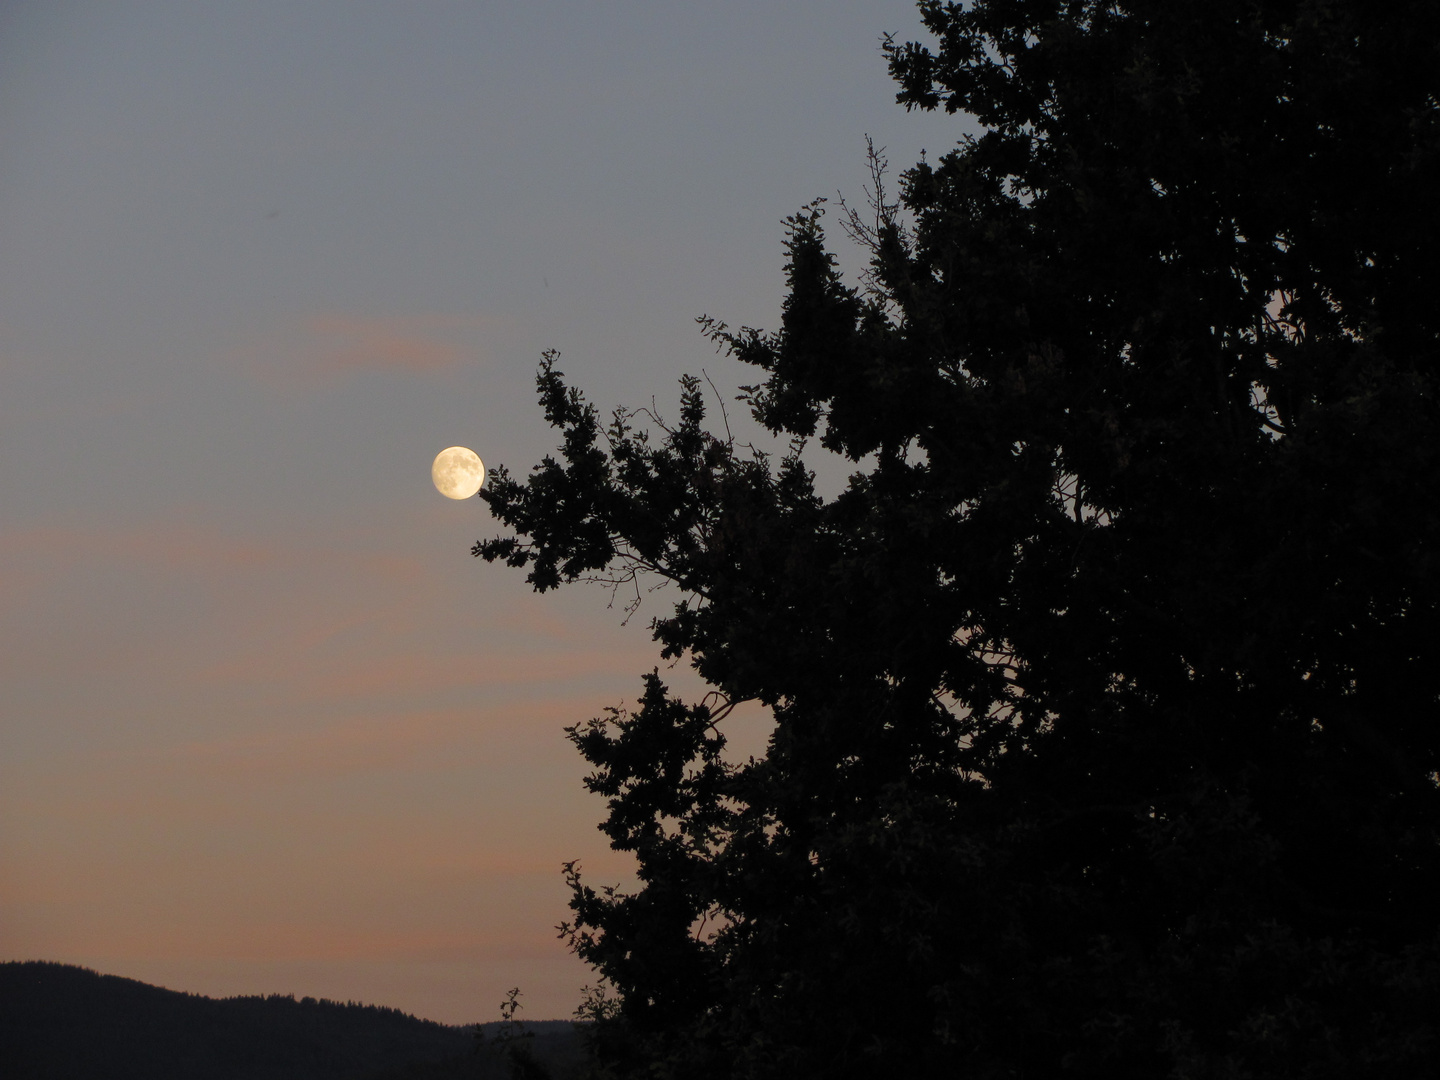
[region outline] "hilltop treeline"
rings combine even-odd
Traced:
[[[38,962],[0,963],[0,1075],[10,1080],[262,1080],[367,1080],[372,1077],[467,1077],[485,1080],[510,1076],[510,1058],[476,1043],[474,1028],[453,1027],[417,1018],[393,1008],[277,995],[216,999],[174,991],[65,964]],[[537,1058],[551,1062],[578,1053],[578,1041],[569,1025],[544,1024],[533,1040]]]

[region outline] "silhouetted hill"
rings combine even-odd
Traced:
[[[464,1077],[468,1080],[500,1080],[510,1075],[508,1063],[492,1051],[475,1052],[474,1030],[425,1021],[390,1008],[279,996],[215,999],[177,992],[68,965],[39,962],[0,963],[0,1076],[7,1080],[354,1080]],[[534,1057],[550,1064],[557,1077],[574,1071],[579,1059],[579,1040],[568,1022],[532,1024]]]

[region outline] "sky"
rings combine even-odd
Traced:
[[[513,985],[529,1019],[570,1016],[593,976],[555,936],[567,909],[561,863],[576,858],[594,883],[625,883],[630,867],[595,828],[605,811],[562,729],[634,698],[659,656],[640,615],[629,624],[595,586],[534,595],[518,572],[472,559],[470,545],[500,531],[480,500],[447,501],[428,480],[433,455],[457,443],[521,475],[555,444],[534,403],[534,371],[545,349],[599,407],[674,403],[679,376],[704,369],[724,395],[755,378],[700,337],[696,316],[773,328],[783,299],[783,219],[817,196],[864,202],[867,134],[899,168],[954,147],[965,120],[902,110],[878,48],[882,34],[922,35],[910,0],[488,2],[484,0],[0,1],[0,960],[58,960],[209,996],[281,992],[383,1004],[451,1024],[493,1019]],[[735,717],[732,753],[763,753],[765,716]]]

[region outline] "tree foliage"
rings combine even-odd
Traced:
[[[540,591],[580,579],[673,584],[679,600],[651,624],[665,658],[689,662],[715,692],[700,702],[679,701],[652,672],[637,706],[570,729],[609,808],[603,831],[639,861],[636,891],[595,890],[572,866],[574,947],[615,989],[596,1039],[617,1075],[710,1077],[928,1075],[1022,1076],[1339,1077],[1420,1075],[1440,1062],[1440,731],[1437,727],[1440,257],[1440,9],[1425,0],[981,0],[923,4],[926,41],[884,45],[904,106],[974,115],[984,133],[904,172],[893,204],[877,182],[871,218],[846,212],[840,222],[870,250],[863,284],[842,281],[815,203],[788,220],[787,300],[775,332],[705,325],[716,341],[762,373],[745,397],[755,418],[792,446],[776,461],[711,428],[700,381],[686,378],[677,422],[618,410],[607,425],[548,356],[538,375],[541,401],[564,446],[520,482],[500,469],[484,497],[512,535],[476,544],[476,554],[523,568]],[[751,699],[773,711],[776,725],[764,759],[735,766],[724,757],[726,715]],[[821,499],[802,455],[813,445],[856,463],[843,493]]]

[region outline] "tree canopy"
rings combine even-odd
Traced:
[[[842,209],[838,222],[869,249],[864,281],[843,281],[816,203],[788,220],[787,290],[780,327],[770,333],[704,321],[714,340],[760,373],[744,396],[755,418],[792,447],[776,459],[741,446],[708,416],[701,382],[687,376],[673,423],[618,409],[607,423],[548,357],[539,372],[540,403],[563,443],[522,481],[499,469],[483,497],[511,534],[475,545],[476,554],[526,569],[536,590],[588,578],[669,581],[679,599],[650,625],[666,659],[689,662],[714,693],[684,702],[650,673],[638,703],[570,729],[608,808],[604,833],[639,862],[635,891],[598,890],[571,867],[574,918],[563,931],[613,989],[597,1038],[615,1075],[710,1077],[1008,1076],[1345,1077],[1421,1075],[1440,1063],[1440,609],[1437,604],[1440,336],[1440,7],[1425,0],[983,0],[924,3],[924,41],[884,43],[901,105],[973,115],[983,132],[902,173],[893,203],[877,182],[871,216]],[[737,766],[724,756],[726,716],[744,700],[774,711],[766,756]],[[855,463],[845,491],[822,499],[804,457],[819,450]]]

